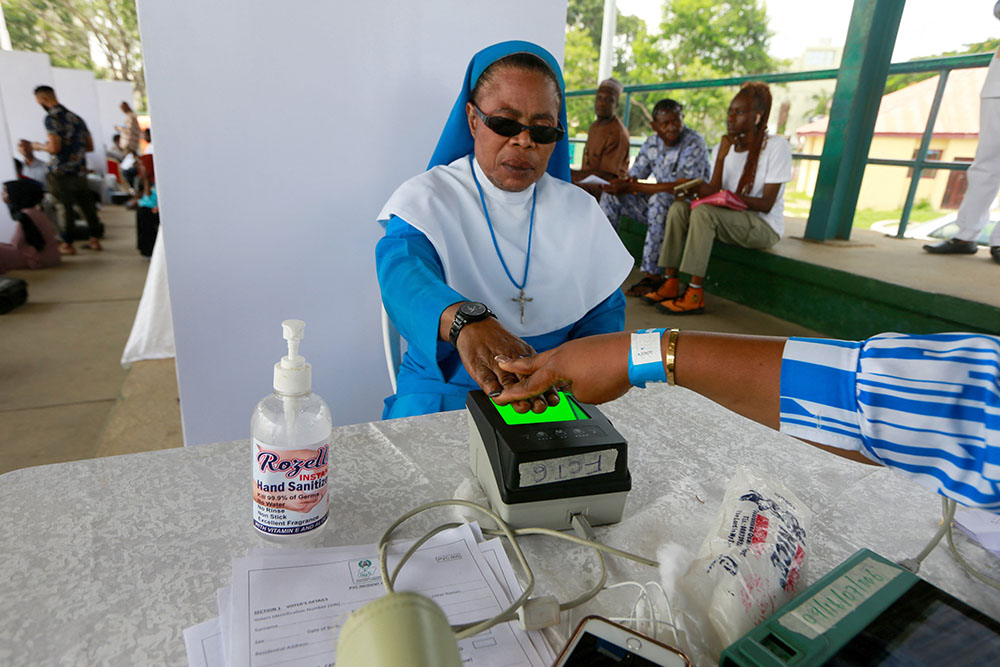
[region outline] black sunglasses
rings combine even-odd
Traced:
[[[559,141],[565,133],[564,129],[560,126],[554,127],[550,126],[536,125],[529,126],[512,119],[504,117],[487,115],[475,105],[472,105],[483,122],[490,130],[503,137],[514,137],[527,129],[532,140],[539,144],[549,144]]]

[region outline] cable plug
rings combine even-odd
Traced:
[[[526,631],[537,630],[560,623],[560,605],[557,599],[552,595],[529,599],[524,605],[517,610],[518,622],[521,629]]]
[[[918,573],[921,563],[919,560],[912,558],[908,558],[901,560],[897,564],[914,574]]]
[[[571,526],[575,534],[582,539],[593,541],[595,538],[595,533],[591,525],[584,514],[580,513],[571,514]]]

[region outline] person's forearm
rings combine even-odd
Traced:
[[[780,400],[782,359],[787,338],[683,331],[678,334],[675,352],[675,384],[692,390],[735,412],[776,430],[780,430]],[[800,438],[803,442],[850,460],[871,465],[880,465],[857,451],[819,444]],[[665,366],[667,362],[668,334],[660,341]]]
[[[746,195],[736,195],[747,204],[748,209],[757,212],[768,213],[773,208],[774,202],[774,198],[762,197],[753,197]]]
[[[673,193],[676,182],[665,182],[663,183],[635,183],[634,188],[635,192],[639,194],[651,195],[653,194],[666,192],[667,193]]]
[[[704,396],[748,418],[775,429],[780,427],[780,384],[782,356],[787,338],[722,334],[691,331],[681,331],[677,338],[675,353],[675,382]],[[668,335],[663,335],[661,342],[664,364],[667,360]]]

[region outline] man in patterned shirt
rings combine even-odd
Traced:
[[[42,85],[34,90],[36,100],[46,111],[45,126],[48,136],[47,144],[33,143],[34,149],[48,152],[52,157],[49,167],[48,182],[49,190],[64,205],[64,224],[63,241],[58,248],[62,254],[77,254],[73,243],[74,205],[79,206],[87,222],[90,235],[88,246],[94,250],[101,250],[100,227],[93,196],[88,187],[86,176],[86,153],[92,151],[94,147],[91,135],[84,121],[79,116],[67,109],[58,102],[54,90],[50,86]]]
[[[683,106],[671,99],[662,99],[653,108],[653,134],[643,144],[627,178],[611,180],[600,200],[600,206],[616,229],[622,214],[648,224],[641,267],[647,276],[624,292],[629,296],[642,296],[657,289],[663,281],[658,261],[662,244],[667,213],[675,198],[674,186],[698,177],[706,181],[711,177],[708,148],[702,136],[683,124]],[[637,181],[652,175],[656,178],[657,183],[641,183]]]

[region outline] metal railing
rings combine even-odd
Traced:
[[[913,160],[867,158],[866,164],[904,167],[912,169],[911,180],[896,236],[903,239],[919,183],[922,171],[926,169],[941,169],[957,171],[965,171],[970,166],[969,162],[928,160],[927,155],[938,113],[951,70],[987,67],[993,56],[991,52],[986,53],[910,61],[890,64],[888,75],[930,72],[937,72],[940,76],[917,154]],[[672,90],[725,87],[739,85],[747,81],[763,81],[769,83],[788,83],[832,79],[837,79],[839,69],[826,69],[800,72],[774,73],[731,77],[725,78],[625,86],[625,111],[623,122],[628,128],[633,94]],[[598,89],[567,91],[566,98],[595,95]],[[793,153],[793,159],[806,160],[822,160],[822,155],[800,153]],[[585,139],[570,138],[571,143],[584,143]],[[880,98],[885,91],[877,91]],[[630,145],[640,145],[635,142],[631,140]]]

